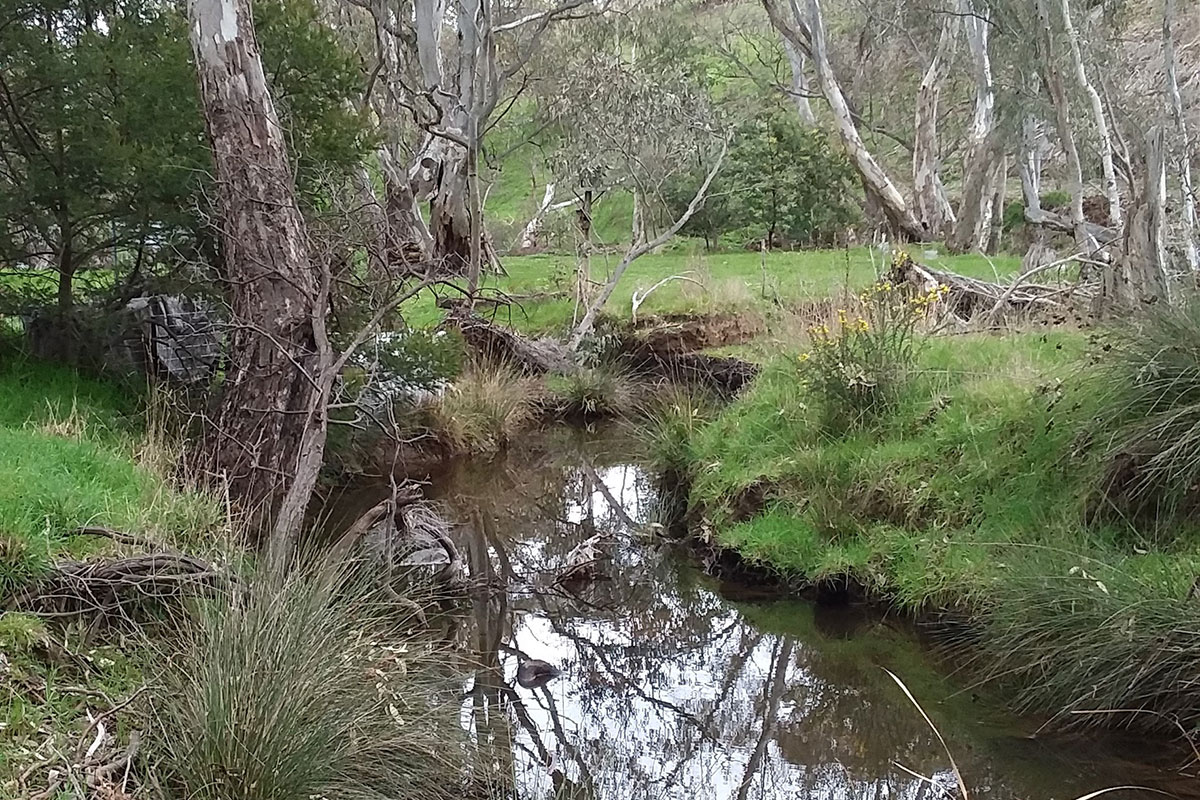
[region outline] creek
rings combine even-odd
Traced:
[[[652,476],[629,461],[632,443],[619,437],[555,430],[533,438],[500,460],[460,464],[431,477],[431,493],[457,523],[457,544],[476,587],[465,609],[445,631],[461,677],[460,723],[509,796],[520,798],[690,799],[794,798],[935,800],[956,791],[949,757],[930,726],[885,669],[900,677],[939,729],[974,798],[1070,800],[1105,787],[1134,784],[1182,794],[1195,790],[1173,770],[1182,759],[1151,744],[1105,734],[1039,735],[1037,722],[1014,718],[930,653],[913,622],[854,604],[818,604],[711,577],[701,570],[692,553],[659,535],[663,507]],[[598,533],[607,556],[592,579],[567,587],[557,581],[577,545]],[[348,514],[369,507],[389,492],[383,483],[350,489],[333,503]],[[534,689],[516,681],[518,664],[537,658],[560,669],[562,674]],[[1161,796],[1121,790],[1105,797]]]

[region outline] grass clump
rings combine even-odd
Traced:
[[[166,787],[190,800],[295,800],[299,798],[334,798],[382,800],[403,797],[439,798],[457,796],[455,780],[446,780],[452,745],[429,714],[425,689],[418,684],[402,650],[376,643],[389,626],[386,608],[354,571],[302,568],[284,576],[265,571],[252,577],[233,598],[200,605],[194,620],[185,626],[177,647],[164,654],[170,666],[154,701],[159,752]]]
[[[549,396],[548,400],[555,413],[567,418],[590,419],[619,416],[628,413],[635,402],[636,388],[633,377],[618,363],[604,362],[593,366],[586,366],[564,375],[552,375],[547,377],[546,386]]]
[[[1200,301],[1190,296],[1178,304],[1155,306],[1138,319],[1107,332],[1099,359],[1097,382],[1101,402],[1096,414],[1096,424],[1104,439],[1103,469],[1098,487],[1101,512],[1128,517],[1158,533],[1169,532],[1175,522],[1200,511]]]
[[[633,426],[642,449],[641,457],[658,472],[679,478],[687,477],[697,461],[693,446],[701,429],[714,418],[717,412],[717,402],[711,394],[693,385],[671,382],[649,392],[634,408],[635,419]]]
[[[456,454],[486,454],[500,451],[534,419],[541,394],[540,382],[520,374],[506,365],[477,364],[468,368],[459,379],[441,396],[417,409],[420,421],[438,441]]]

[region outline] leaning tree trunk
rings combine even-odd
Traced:
[[[828,54],[820,0],[807,0],[807,21],[801,18],[798,4],[792,1],[790,22],[775,0],[761,0],[773,26],[792,44],[812,60],[821,92],[832,112],[839,136],[863,184],[867,197],[867,206],[879,208],[887,219],[888,226],[896,236],[919,241],[927,238],[927,233],[905,201],[904,197],[867,148],[855,124],[852,113],[835,75]]]
[[[323,324],[323,310],[317,307],[321,289],[309,255],[305,223],[298,208],[284,135],[267,87],[254,30],[249,0],[190,0],[189,7],[192,43],[217,181],[222,243],[231,305],[229,360],[219,406],[203,452],[208,475],[227,489],[231,498],[262,530],[281,522],[298,526],[300,515],[283,509],[303,452],[311,448],[314,432],[323,432],[323,413],[315,408],[314,374],[319,368],[315,324]]]
[[[909,208],[900,192],[867,148],[853,120],[851,111],[833,71],[826,44],[824,23],[820,0],[808,0],[810,35],[810,51],[822,91],[833,113],[841,139],[865,185],[878,201],[894,234],[918,241],[926,239],[927,234]]]

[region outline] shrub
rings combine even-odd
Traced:
[[[1105,504],[1116,512],[1160,524],[1198,510],[1200,478],[1200,301],[1191,297],[1181,304],[1158,306],[1139,319],[1109,331],[1099,355],[1097,416],[1088,429],[1101,430],[1104,437],[1104,468],[1098,488]]]
[[[162,655],[168,670],[152,701],[160,727],[155,738],[168,787],[178,796],[198,800],[296,800],[300,798],[432,798],[456,796],[454,780],[447,781],[446,733],[429,717],[426,694],[397,648],[380,645],[375,640],[386,627],[386,610],[352,573],[300,569],[284,578],[268,571],[252,576],[235,597],[200,605],[194,618],[184,625],[177,648]]]
[[[802,382],[821,405],[827,426],[835,429],[862,425],[892,409],[913,372],[922,342],[918,327],[932,304],[937,302],[947,291],[945,286],[914,297],[908,297],[902,289],[887,280],[873,285],[860,295],[857,310],[838,309],[836,325],[821,324],[808,328],[813,348],[799,356]]]

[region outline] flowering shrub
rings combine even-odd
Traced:
[[[892,408],[913,371],[922,342],[919,327],[934,305],[950,290],[943,285],[913,297],[907,289],[883,280],[871,286],[858,297],[858,307],[853,311],[838,309],[836,326],[820,325],[810,327],[811,349],[799,356],[800,375],[804,384],[821,404],[830,426],[840,428],[857,426],[868,422]]]

